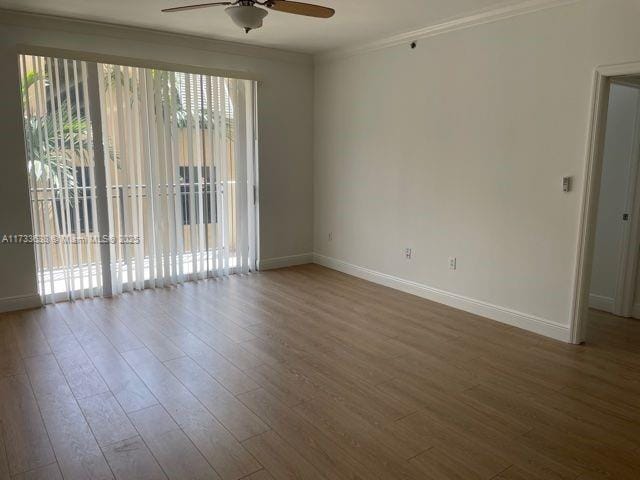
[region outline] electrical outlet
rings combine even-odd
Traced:
[[[412,257],[412,249],[410,248],[406,248],[405,251],[405,258],[410,260]]]
[[[452,270],[456,270],[457,268],[457,258],[455,257],[450,257],[449,260],[449,269]]]
[[[328,242],[332,242],[333,236],[332,232],[331,231],[328,235]]]

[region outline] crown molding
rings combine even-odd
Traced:
[[[340,48],[321,53],[315,55],[314,59],[316,63],[323,63],[384,49],[430,37],[454,31],[494,22],[543,10],[576,3],[582,0],[526,0],[520,3],[482,10],[465,16],[455,18],[419,29],[395,35],[349,48]]]
[[[313,64],[313,57],[309,54],[295,52],[260,46],[193,35],[158,30],[154,29],[74,18],[23,11],[0,9],[0,24],[22,27],[44,29],[91,35],[104,36],[156,44],[176,46],[219,53],[302,64]]]

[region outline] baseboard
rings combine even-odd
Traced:
[[[568,343],[570,342],[569,326],[560,324],[556,322],[491,304],[445,291],[407,280],[348,263],[341,260],[319,254],[313,254],[314,263],[382,285],[392,288],[471,313]]]
[[[36,308],[42,306],[42,302],[40,296],[37,294],[28,294],[30,295],[25,295],[10,297],[0,298],[0,313]]]
[[[313,263],[313,253],[305,253],[307,254],[302,254],[283,257],[272,258],[268,259],[260,260],[258,267],[259,270],[263,271],[276,269],[305,264]]]
[[[612,313],[614,308],[614,299],[609,297],[604,296],[595,294],[589,294],[589,307],[598,310],[610,313]]]

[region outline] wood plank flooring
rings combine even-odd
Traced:
[[[126,294],[114,299],[85,300],[0,316],[0,479],[219,479],[223,480],[324,479],[497,479],[616,479],[640,479],[640,323],[592,311],[587,346],[570,346],[313,265],[188,284],[179,287]]]

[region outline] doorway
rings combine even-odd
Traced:
[[[640,318],[640,289],[638,283],[638,267],[640,248],[640,75],[622,74],[630,71],[639,72],[638,65],[627,65],[601,69],[596,72],[596,85],[588,170],[582,224],[582,232],[578,262],[572,333],[573,344],[585,342],[590,319],[599,318],[609,322],[633,317]]]
[[[634,310],[637,294],[638,239],[637,234],[638,207],[635,203],[638,181],[638,165],[640,158],[640,76],[621,79],[613,79],[610,89],[602,164],[592,272],[589,299],[589,307],[621,317],[631,317],[639,312]]]

